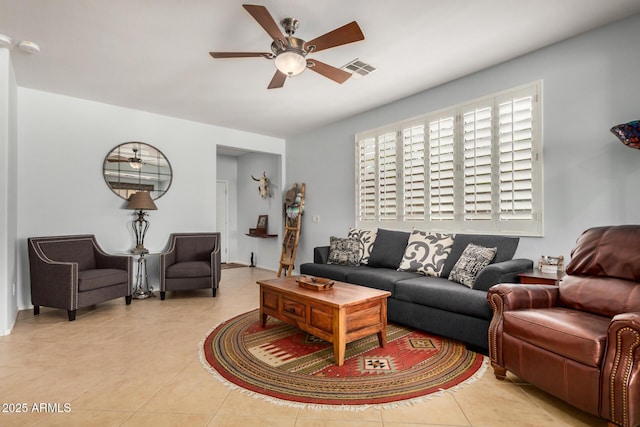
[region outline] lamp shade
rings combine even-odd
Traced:
[[[154,202],[149,193],[145,191],[135,193],[130,197],[126,208],[133,210],[157,210],[157,207]]]

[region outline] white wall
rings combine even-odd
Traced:
[[[280,244],[282,236],[282,225],[283,175],[282,170],[283,156],[260,153],[248,153],[241,156],[238,161],[238,204],[239,208],[238,217],[238,250],[239,262],[249,264],[251,257],[251,253],[254,252],[254,262],[256,266],[272,270],[277,270],[280,258]],[[268,233],[279,235],[274,238],[258,238],[246,236],[250,228],[256,228],[258,215],[268,215]],[[259,196],[258,183],[251,177],[260,178],[264,172],[271,181],[271,187],[272,197],[263,199]]]
[[[608,131],[614,125],[640,118],[638,74],[640,58],[637,54],[640,37],[640,14],[627,19],[396,102],[305,134],[287,140],[287,173],[292,181],[307,182],[306,208],[297,263],[313,261],[313,246],[328,245],[330,235],[345,236],[355,217],[354,155],[354,137],[357,132],[371,129],[540,79],[543,79],[544,206],[544,238],[522,238],[516,256],[537,260],[541,254],[568,256],[579,234],[591,226],[640,223],[640,199],[636,183],[640,182],[640,151],[625,146]],[[320,215],[320,223],[311,222],[312,215]],[[349,84],[367,84],[365,79]],[[365,78],[374,79],[379,70]]]
[[[123,209],[125,202],[112,193],[103,179],[102,167],[105,156],[115,146],[126,141],[141,141],[159,148],[170,161],[174,175],[172,185],[168,192],[156,202],[158,209],[149,214],[150,225],[144,245],[152,251],[160,251],[165,248],[170,232],[215,230],[215,211],[217,171],[216,144],[251,150],[257,150],[280,155],[284,154],[285,145],[282,139],[222,128],[24,88],[18,88],[18,193],[19,285],[20,296],[18,303],[21,308],[30,307],[28,264],[26,237],[33,236],[92,233],[105,250],[112,252],[126,252],[136,243],[130,227],[134,212]],[[158,273],[158,256],[149,258],[150,281],[157,287]]]
[[[14,325],[17,312],[17,293],[13,287],[17,282],[17,259],[16,255],[17,237],[17,86],[8,48],[0,48],[0,335],[6,335]]]

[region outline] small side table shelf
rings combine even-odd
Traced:
[[[522,273],[518,274],[519,279],[521,284],[530,284],[553,285],[558,285],[564,276],[564,272],[552,273],[543,273],[536,269]]]
[[[137,299],[144,299],[155,296],[153,287],[148,285],[148,278],[146,257],[150,255],[159,255],[161,252],[147,252],[141,253],[129,252],[123,254],[134,257],[138,256],[137,262],[138,266],[132,298]]]

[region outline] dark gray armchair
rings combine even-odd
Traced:
[[[170,235],[168,250],[160,255],[160,298],[164,301],[167,291],[174,291],[196,289],[211,288],[213,297],[215,298],[221,275],[220,233],[216,232],[209,233],[174,233]]]
[[[132,257],[109,255],[100,248],[93,234],[69,236],[35,237],[28,238],[28,247],[30,264],[31,298],[34,309],[34,315],[38,315],[42,306],[57,308],[67,310],[69,321],[75,320],[77,309],[120,297],[124,297],[127,305],[131,303],[132,291]]]

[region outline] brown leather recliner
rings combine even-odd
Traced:
[[[582,410],[609,420],[609,424],[627,427],[640,425],[640,225],[624,225],[592,228],[582,233],[571,253],[571,260],[566,269],[567,274],[558,287],[545,285],[499,284],[489,290],[487,298],[494,312],[489,331],[489,352],[495,375],[498,379],[504,379],[507,371]]]

